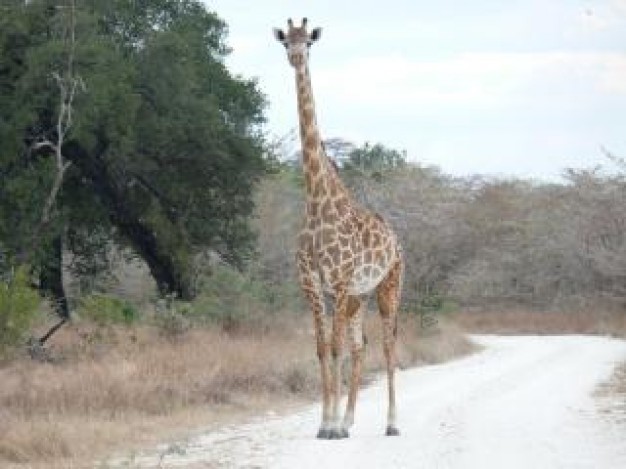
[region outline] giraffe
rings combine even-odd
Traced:
[[[307,18],[297,27],[289,18],[287,31],[274,28],[274,37],[285,46],[289,62],[295,69],[296,88],[306,197],[305,221],[297,240],[296,259],[302,291],[313,312],[317,352],[321,371],[322,393],[322,422],[316,437],[324,439],[347,438],[353,422],[364,353],[363,318],[367,294],[375,291],[383,328],[383,349],[386,361],[388,392],[386,435],[399,435],[396,419],[396,409],[394,376],[396,365],[397,312],[399,307],[403,266],[401,247],[394,232],[381,216],[360,206],[352,197],[325,153],[317,124],[308,63],[309,47],[321,37],[321,27],[307,31]],[[341,392],[341,373],[343,350],[347,335],[350,342],[352,368],[346,409],[342,420],[339,411]],[[327,299],[333,305],[327,316],[325,305]]]

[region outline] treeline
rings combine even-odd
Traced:
[[[407,268],[404,290],[405,303],[420,303],[436,300],[452,300],[463,306],[494,307],[508,305],[545,309],[626,307],[626,163],[613,156],[607,163],[611,170],[604,173],[601,169],[565,170],[562,183],[476,177],[456,178],[443,174],[439,169],[406,162],[405,154],[377,145],[358,148],[338,139],[327,142],[327,151],[341,164],[341,173],[358,199],[381,214],[393,224],[402,238]],[[281,171],[263,184],[258,194],[260,233],[260,270],[277,282],[289,282],[295,275],[292,259],[294,249],[285,251],[285,246],[292,246],[302,211],[298,165],[286,165]]]

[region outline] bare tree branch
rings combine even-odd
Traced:
[[[72,163],[63,156],[63,146],[73,123],[73,105],[77,92],[84,92],[86,88],[82,78],[74,74],[74,64],[76,43],[75,36],[76,21],[75,14],[75,0],[68,0],[69,28],[67,36],[68,43],[68,55],[65,70],[61,73],[53,71],[52,76],[59,90],[59,97],[58,114],[56,124],[56,142],[46,138],[38,139],[31,147],[31,151],[47,148],[54,152],[56,167],[53,183],[44,205],[39,223],[33,231],[29,252],[25,255],[26,259],[34,251],[42,232],[52,219],[52,212],[59,192],[62,186],[66,172]]]

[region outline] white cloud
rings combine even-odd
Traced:
[[[623,28],[626,23],[626,0],[613,0],[608,2],[598,3],[591,3],[580,12],[579,21],[585,30],[593,33],[604,32],[612,29]]]
[[[601,77],[600,84],[604,91],[611,93],[626,95],[626,54],[616,54],[606,57],[601,66],[604,68]]]
[[[465,53],[446,59],[426,61],[399,56],[368,57],[352,60],[340,65],[315,71],[314,78],[318,92],[333,102],[364,103],[371,107],[426,106],[459,106],[482,109],[504,106],[534,97],[543,98],[548,94],[562,94],[568,90],[605,95],[626,93],[626,54],[611,53],[537,52],[533,53]]]

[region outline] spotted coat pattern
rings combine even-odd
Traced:
[[[313,311],[318,356],[320,361],[323,393],[322,422],[317,437],[330,439],[346,437],[354,419],[354,412],[363,358],[363,323],[364,295],[375,291],[383,326],[383,349],[386,357],[389,397],[387,428],[387,435],[397,435],[394,378],[396,362],[395,347],[397,332],[397,313],[399,304],[403,264],[400,245],[394,232],[381,216],[368,210],[357,203],[342,182],[336,169],[325,154],[316,119],[308,62],[309,47],[322,34],[319,28],[309,32],[305,18],[299,28],[289,19],[287,33],[275,28],[274,35],[286,48],[289,61],[295,70],[297,101],[306,197],[305,221],[298,238],[297,261],[301,287]],[[339,416],[339,403],[341,395],[341,367],[343,348],[347,335],[349,340],[352,359],[352,372],[346,410],[342,421]],[[325,296],[332,300],[332,311],[325,311]]]

